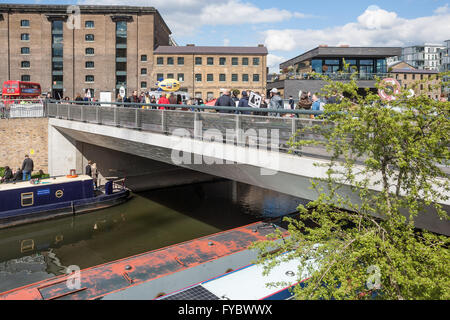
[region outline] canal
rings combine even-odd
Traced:
[[[150,191],[134,194],[128,202],[118,206],[78,216],[59,219],[6,229],[0,231],[0,292],[2,292],[58,275],[64,274],[68,266],[77,266],[82,269],[153,250],[244,225],[257,221],[276,218],[294,212],[298,204],[306,202],[287,195],[232,181],[222,180],[217,181]]]

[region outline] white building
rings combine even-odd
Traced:
[[[406,47],[402,49],[402,53],[401,60],[413,66],[418,69],[433,70],[439,70],[440,64],[440,51],[446,48],[443,44],[436,44],[426,43],[423,45],[418,45],[414,46]]]
[[[440,57],[440,67],[439,71],[441,72],[445,72],[450,70],[450,40],[446,40],[445,43],[446,46],[442,49],[441,49],[439,53]]]

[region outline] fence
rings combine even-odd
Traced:
[[[209,130],[213,129],[222,135],[224,143],[230,143],[254,147],[264,147],[269,148],[275,145],[281,152],[286,152],[290,149],[287,144],[290,139],[299,129],[319,124],[323,125],[323,120],[309,118],[310,115],[321,115],[321,111],[277,109],[265,109],[176,105],[164,105],[165,109],[145,109],[141,107],[155,108],[161,105],[149,104],[134,104],[112,103],[109,107],[78,104],[74,103],[49,103],[47,107],[48,117],[64,119],[151,132],[159,133],[168,135],[173,134],[182,129],[194,138],[202,137]],[[302,148],[302,154],[329,157],[323,148],[314,147]],[[321,139],[321,137],[310,132],[306,132],[297,136],[298,139]],[[283,117],[240,114],[236,114],[236,111],[243,112],[264,113],[286,115]],[[192,108],[194,112],[180,109]],[[206,112],[215,110],[220,112]],[[308,116],[302,119],[301,116]],[[239,136],[230,136],[234,134]]]
[[[41,100],[0,100],[0,118],[26,118],[41,117],[45,117],[45,103]]]

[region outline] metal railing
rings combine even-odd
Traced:
[[[48,117],[124,128],[170,135],[174,133],[176,129],[184,129],[194,139],[201,138],[208,130],[213,129],[222,134],[224,143],[250,147],[278,148],[281,152],[286,152],[290,149],[287,144],[290,139],[299,129],[323,123],[322,119],[311,119],[310,116],[320,116],[322,111],[279,109],[268,109],[177,105],[138,104],[124,103],[113,103],[108,107],[102,106],[97,103],[87,102],[79,103],[72,102],[68,103],[48,103],[47,108]],[[324,148],[314,147],[303,147],[301,154],[310,155],[329,158]],[[321,139],[323,138],[311,132],[298,135],[297,139]],[[251,112],[254,114],[236,114],[236,112]],[[162,106],[166,109],[156,109]],[[231,136],[232,132],[237,136]],[[260,114],[270,114],[266,116]]]
[[[31,100],[0,100],[0,118],[26,118],[45,117],[45,104],[43,100],[39,99],[35,99]]]

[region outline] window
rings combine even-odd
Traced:
[[[21,24],[20,22],[21,27],[29,27],[30,25],[30,21],[28,20],[21,20]]]
[[[163,65],[164,64],[164,60],[163,57],[157,57],[157,65]]]
[[[127,71],[127,66],[126,62],[116,62],[116,71],[120,71],[125,72]]]
[[[95,27],[94,21],[86,21],[85,24],[85,28],[91,29]]]
[[[248,65],[249,63],[249,59],[247,58],[242,58],[242,65]]]
[[[232,60],[232,65],[238,65],[238,58],[237,57],[233,57]]]
[[[30,75],[22,75],[21,77],[21,81],[23,81],[30,82],[31,80],[31,79]]]
[[[85,68],[94,68],[94,62],[92,61],[86,61],[85,64]]]
[[[177,60],[177,64],[180,65],[184,65],[184,57],[178,57]]]
[[[207,74],[207,81],[210,82],[214,81],[213,78],[213,74]]]
[[[85,78],[85,82],[94,82],[94,76],[92,75],[86,75]]]
[[[147,89],[147,82],[143,81],[141,83],[141,88],[145,89],[146,87]]]
[[[412,74],[412,80],[415,80],[415,74]]]
[[[202,58],[200,57],[196,57],[195,60],[195,65],[202,65]]]
[[[94,55],[94,48],[86,48],[85,50],[85,54],[88,55]]]
[[[207,101],[211,101],[214,97],[214,93],[212,92],[207,92]]]
[[[407,78],[407,74],[404,74],[404,80],[408,79]]]
[[[260,58],[253,58],[253,64],[254,66],[258,66],[260,63]]]
[[[24,206],[32,206],[34,203],[34,193],[32,192],[28,192],[30,193],[22,193],[21,196],[21,205]]]
[[[183,73],[179,73],[177,77],[178,79],[179,80],[177,81],[184,82],[184,74]]]
[[[207,65],[213,65],[214,63],[214,58],[212,57],[208,57],[207,60]]]
[[[52,64],[52,70],[55,71],[63,71],[63,61],[53,61]]]
[[[253,74],[253,82],[259,82],[260,78],[260,75],[258,74]]]
[[[172,57],[168,57],[167,60],[167,65],[174,65],[174,58]]]
[[[141,68],[141,75],[146,75],[147,73],[147,68]]]
[[[167,75],[167,79],[174,79],[174,74],[172,73],[168,73]]]
[[[22,47],[21,50],[21,54],[30,54],[30,48],[28,47]]]
[[[29,41],[30,38],[28,33],[24,33],[22,34],[21,35],[21,40],[24,41]]]
[[[159,81],[164,78],[164,75],[161,73],[157,73],[157,81]]]
[[[232,82],[237,82],[238,80],[238,74],[232,74],[232,78],[231,76],[232,80],[231,78]]]
[[[200,74],[195,74],[195,81],[197,82],[201,82],[202,80],[202,75]]]
[[[221,82],[225,82],[226,80],[226,75],[224,74],[219,74],[219,81]]]
[[[219,57],[219,65],[225,65],[226,63],[226,58],[225,57],[221,57],[220,59]]]
[[[242,74],[242,81],[244,82],[248,82],[249,81],[249,77],[248,74]]]
[[[90,42],[94,41],[94,35],[92,34],[86,34],[85,36],[85,40]]]
[[[30,68],[30,61],[22,61],[21,64],[21,68]]]
[[[146,62],[147,60],[147,55],[141,55],[141,62]]]

